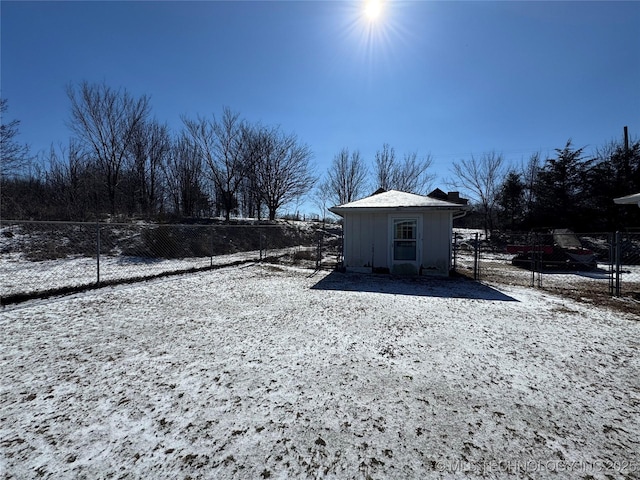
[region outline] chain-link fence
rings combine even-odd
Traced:
[[[619,295],[632,296],[640,301],[640,233],[619,232],[615,234],[614,240],[613,257],[613,276],[614,294]]]
[[[341,262],[342,230],[339,225],[316,222],[280,222],[268,224],[193,224],[101,223],[5,221],[0,226],[0,301],[4,304],[40,296],[69,292],[106,285],[259,261],[302,266],[308,268],[333,268]],[[640,298],[640,232],[576,234],[566,231],[544,233],[494,234],[490,241],[480,231],[456,229],[452,246],[454,271],[478,280],[549,289],[585,296],[592,294]]]
[[[461,229],[454,232],[453,238],[452,253],[453,257],[452,262],[452,267],[454,271],[471,277],[475,279],[479,279],[480,269],[479,261],[480,257],[480,243],[483,239],[483,235],[477,231]]]
[[[331,268],[340,260],[341,228],[335,225],[310,222],[279,222],[271,224],[239,224],[183,225],[132,223],[92,223],[5,221],[0,228],[0,295],[3,304],[39,296],[73,291],[92,287],[133,281],[167,275],[260,261],[299,265],[311,268]]]
[[[477,279],[502,283],[550,289],[578,294],[606,294],[614,296],[626,296],[640,298],[640,233],[617,232],[613,233],[590,233],[576,234],[567,230],[557,230],[545,232],[494,234],[489,242],[482,232],[460,229],[455,232],[453,246],[454,268],[457,272]]]

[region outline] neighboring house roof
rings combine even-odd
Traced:
[[[426,196],[437,199],[446,200],[447,198],[447,193],[446,193],[439,188],[436,188]]]
[[[339,215],[349,212],[389,210],[423,210],[427,209],[442,210],[452,210],[458,212],[462,212],[468,209],[467,206],[441,200],[426,196],[393,190],[378,193],[362,199],[330,208],[330,211]]]
[[[446,193],[438,188],[426,195],[429,197],[446,201],[453,203],[464,205],[468,205],[468,199],[461,198],[458,191],[451,191]]]
[[[616,204],[637,204],[640,208],[640,193],[635,194],[622,197],[617,198],[613,199]]]

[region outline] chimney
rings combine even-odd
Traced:
[[[462,198],[461,198],[459,193],[460,192],[457,191],[453,192],[448,192],[447,195],[447,201],[449,202],[458,204],[463,205],[468,205],[468,199]]]

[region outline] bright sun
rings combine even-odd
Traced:
[[[381,17],[383,9],[383,0],[365,0],[364,5],[364,14],[367,19],[373,22],[377,20]]]

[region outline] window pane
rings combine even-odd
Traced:
[[[394,239],[403,240],[416,239],[417,229],[417,220],[397,220],[393,223],[395,223],[394,235]]]
[[[416,242],[412,240],[408,240],[402,241],[397,239],[394,243],[394,260],[399,260],[416,261]]]

